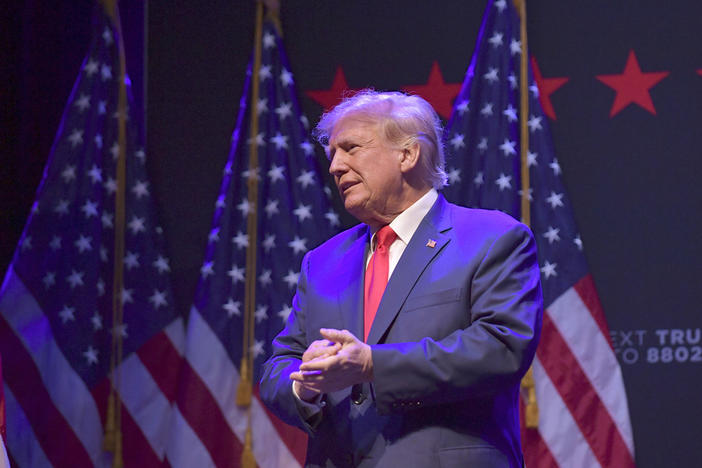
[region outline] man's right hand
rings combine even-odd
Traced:
[[[335,355],[341,348],[341,344],[332,342],[325,339],[313,341],[303,354],[302,359],[303,363],[316,359],[323,359],[327,357]],[[319,390],[308,388],[298,381],[294,381],[293,384],[294,390],[298,397],[303,400],[309,402],[313,401],[318,396],[320,392]]]

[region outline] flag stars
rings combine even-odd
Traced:
[[[236,284],[238,282],[244,282],[245,280],[244,274],[245,272],[244,268],[241,268],[236,265],[233,265],[231,269],[227,272],[227,275],[231,278],[232,284]]]
[[[80,286],[84,285],[83,278],[84,274],[83,272],[79,272],[75,270],[72,270],[72,273],[67,277],[67,281],[71,287],[71,289],[75,289],[76,286]]]
[[[462,115],[469,110],[469,102],[468,100],[464,100],[459,103],[456,107],[456,108],[461,116]]]
[[[489,43],[495,48],[503,44],[503,34],[498,32],[495,32],[488,40]]]
[[[517,89],[517,80],[516,76],[512,73],[507,77],[507,79],[510,85],[510,88],[513,90]]]
[[[118,158],[119,154],[119,144],[116,142],[114,142],[112,146],[110,148],[110,152],[114,160],[115,160]]]
[[[275,46],[275,36],[269,32],[265,32],[267,33],[263,36],[263,44],[266,49],[270,48]]]
[[[281,105],[275,109],[275,112],[278,116],[280,120],[282,120],[291,115],[292,115],[292,104],[288,102],[289,103],[281,103]]]
[[[104,182],[103,186],[105,189],[108,195],[111,195],[115,193],[117,188],[116,180],[114,178],[110,177],[109,179]]]
[[[264,343],[263,341],[255,340],[253,345],[252,345],[250,350],[253,357],[255,359],[259,356],[263,354],[264,354]]]
[[[259,70],[259,80],[262,82],[266,80],[267,79],[271,78],[272,75],[271,70],[271,66],[269,65],[262,65]]]
[[[268,307],[265,305],[258,305],[258,306],[255,311],[254,315],[255,317],[256,323],[259,323],[268,318],[268,312],[267,314]]]
[[[289,86],[290,85],[294,82],[293,78],[293,74],[289,71],[285,69],[284,68],[280,75],[280,79],[281,83],[285,86]]]
[[[31,236],[27,236],[22,239],[21,244],[21,250],[23,251],[27,250],[31,250],[33,246],[32,245],[32,238]]]
[[[76,167],[73,165],[67,165],[61,173],[61,177],[63,178],[65,183],[69,183],[76,178]]]
[[[100,168],[95,164],[94,163],[92,167],[88,172],[88,176],[91,180],[93,184],[97,183],[102,182],[102,172]]]
[[[88,77],[90,77],[98,71],[98,62],[94,60],[91,58],[84,66],[83,70]]]
[[[104,115],[106,112],[106,102],[101,100],[101,101],[98,102],[98,114],[100,115]]]
[[[47,272],[44,276],[42,280],[45,286],[45,289],[48,289],[55,284],[56,281],[55,276],[56,278],[55,272]]]
[[[288,285],[290,288],[294,288],[296,285],[298,281],[300,273],[298,271],[297,273],[292,271],[293,270],[289,270],[287,274],[283,279]]]
[[[95,144],[98,149],[102,149],[103,145],[103,139],[102,135],[98,133],[99,134],[96,134],[93,140]]]
[[[81,113],[85,111],[86,109],[90,107],[90,97],[89,95],[81,94],[78,99],[74,102],[74,106],[78,108]]]
[[[201,267],[200,272],[202,278],[205,279],[209,276],[214,274],[214,262],[212,261],[207,261],[209,262],[205,262],[203,266]]]
[[[255,138],[255,142],[258,147],[264,147],[266,143],[265,140],[265,132],[261,132],[257,134]],[[230,166],[229,162],[225,168],[225,173],[230,175],[231,171],[231,164]],[[252,139],[248,137],[247,142],[249,145],[252,143]]]
[[[268,218],[270,218],[274,215],[279,213],[278,202],[279,204],[278,200],[270,199],[267,203],[264,209]]]
[[[105,292],[105,283],[103,279],[99,279],[96,284],[97,292],[99,297],[103,296]]]
[[[100,68],[100,73],[102,81],[104,81],[108,80],[112,78],[111,67],[105,64],[102,64]]]
[[[71,145],[74,149],[78,145],[83,143],[83,130],[79,129],[74,129],[72,133],[69,135],[68,139],[71,144]]]
[[[141,232],[145,232],[146,228],[145,227],[145,218],[137,217],[139,216],[134,215],[131,221],[127,224],[132,234],[135,235]]]
[[[340,225],[340,220],[338,214],[332,210],[330,210],[324,215],[332,227],[335,227]]]
[[[102,37],[105,42],[105,44],[109,46],[110,45],[112,44],[113,40],[112,34],[108,27],[105,27],[104,31],[103,32]]]
[[[257,105],[257,115],[260,115],[268,111],[267,100],[266,98],[262,98],[258,100]]]
[[[545,279],[547,279],[551,277],[552,276],[557,276],[557,273],[556,268],[557,264],[553,262],[553,264],[548,261],[546,261],[544,265],[540,268],[541,273],[543,274]]]
[[[86,251],[91,251],[92,249],[91,241],[91,237],[85,236],[81,234],[79,238],[76,240],[74,244],[80,253],[84,253]]]
[[[486,103],[483,107],[480,112],[483,116],[487,117],[493,115],[493,107],[492,103]]]
[[[537,158],[538,154],[530,151],[527,151],[527,166],[529,167],[538,165]]]
[[[529,129],[531,133],[535,132],[537,130],[541,130],[542,128],[541,121],[542,123],[542,117],[538,117],[533,115],[530,115],[530,117],[527,123]]]
[[[510,43],[510,51],[511,55],[520,54],[521,54],[521,42],[513,38]]]
[[[498,147],[503,151],[504,156],[516,155],[516,141],[512,141],[506,138],[505,138],[504,142]]]
[[[304,189],[305,189],[310,185],[314,184],[314,172],[312,171],[303,171],[302,174],[297,177],[296,180],[302,187]]]
[[[530,187],[528,190],[528,195],[527,197],[529,202],[532,202],[533,200],[533,188]],[[518,194],[521,198],[524,192],[523,191],[523,190],[519,189]]]
[[[490,68],[488,72],[483,75],[484,79],[491,83],[495,83],[499,79],[498,75],[498,71],[497,68]]]
[[[137,181],[132,188],[132,192],[133,192],[137,199],[141,199],[144,196],[149,196],[148,183],[149,182],[143,181]]]
[[[61,311],[59,311],[59,315],[61,319],[63,324],[67,323],[69,321],[74,321],[75,319],[75,308],[65,305]]]
[[[86,351],[84,351],[83,355],[86,359],[88,365],[98,364],[98,352],[96,349],[91,346],[90,345]]]
[[[163,306],[167,306],[165,291],[160,291],[154,288],[154,293],[149,297],[149,301],[153,306],[157,311],[159,307]]]
[[[460,169],[456,168],[452,168],[448,173],[448,178],[449,184],[460,183],[461,181],[460,173]]]
[[[102,318],[97,311],[96,311],[92,317],[91,316],[91,321],[93,328],[94,332],[102,329],[103,327]]]
[[[282,319],[283,323],[287,322],[288,318],[292,311],[292,308],[288,305],[284,305],[283,308],[276,314]]]
[[[272,284],[272,280],[271,276],[272,272],[270,269],[267,269],[263,271],[261,275],[259,275],[258,279],[260,283],[261,287],[266,287]]]
[[[555,159],[549,164],[549,166],[553,171],[554,175],[557,176],[561,174],[561,169],[557,159],[553,158]]]
[[[134,154],[135,157],[142,163],[144,163],[146,158],[146,154],[143,148],[139,148]]]
[[[267,253],[276,246],[275,237],[276,236],[272,234],[268,234],[265,238],[262,244],[264,249]]]
[[[473,183],[479,187],[480,186],[484,183],[484,175],[482,171],[477,173],[473,180]]]
[[[552,191],[550,195],[546,200],[546,202],[550,205],[553,210],[557,207],[563,207],[564,205],[562,199],[564,195],[565,194],[561,193],[558,194]]]
[[[509,122],[516,122],[518,119],[517,113],[515,108],[510,103],[507,108],[503,112],[503,116],[504,114],[507,118]]]
[[[298,221],[301,222],[308,218],[312,219],[311,206],[312,205],[306,205],[301,203],[293,212],[298,218]]]
[[[282,135],[280,132],[276,132],[276,135],[269,140],[275,145],[275,146],[277,150],[286,149],[288,148],[288,144],[287,142],[288,138],[286,135]]]
[[[313,154],[314,152],[314,146],[307,140],[306,140],[299,144],[300,149],[302,149],[305,155],[309,156]]]
[[[237,208],[241,213],[243,217],[247,217],[249,214],[253,212],[255,208],[255,204],[250,202],[248,199],[243,199],[237,206]]]
[[[458,133],[453,136],[454,137],[450,140],[450,144],[453,146],[454,150],[457,150],[463,147],[465,147],[465,143],[464,140],[465,136],[462,134]]]
[[[240,231],[232,238],[232,242],[240,249],[248,247],[249,244],[248,235]]]
[[[506,0],[498,0],[495,2],[495,6],[499,11],[501,13],[503,12],[507,5],[506,4]]]
[[[153,266],[158,270],[158,272],[162,274],[170,271],[170,268],[168,259],[164,257],[159,255],[157,259],[153,262]]]
[[[125,266],[126,266],[127,270],[131,270],[140,266],[140,264],[138,259],[139,255],[137,253],[128,251],[125,256],[123,260]]]
[[[55,251],[61,248],[62,240],[60,236],[56,235],[55,234],[49,244],[50,248]]]
[[[481,153],[486,151],[488,148],[488,142],[486,137],[483,137],[479,142],[477,146],[477,147],[481,152]]]
[[[512,177],[503,173],[502,172],[498,178],[495,182],[498,186],[501,192],[505,189],[511,189],[511,181]]]
[[[227,302],[221,307],[227,312],[227,316],[230,318],[235,315],[240,317],[241,313],[240,308],[242,304],[238,301],[234,301],[230,297]]]
[[[533,83],[529,86],[529,90],[532,94],[534,98],[538,98],[539,96],[539,91],[538,86],[534,83]]]
[[[112,332],[113,336],[120,335],[121,337],[126,339],[128,337],[127,328],[127,324],[125,323],[120,324],[120,325],[113,327]]]
[[[54,213],[55,212],[60,215],[63,215],[68,213],[69,209],[68,210],[69,202],[66,200],[60,200],[54,209]]]
[[[267,173],[270,180],[271,184],[279,180],[282,181],[284,180],[284,167],[273,164]]]
[[[94,202],[90,200],[86,200],[84,205],[80,208],[83,212],[84,213],[86,218],[92,218],[93,216],[97,216],[97,203]]]
[[[226,205],[225,197],[224,195],[220,195],[217,199],[215,205],[216,208],[224,208]]]
[[[583,249],[583,243],[580,237],[580,235],[578,235],[573,239],[573,243],[577,246],[578,250],[582,251]]]
[[[306,252],[308,249],[306,245],[307,239],[298,237],[300,236],[296,236],[293,240],[288,243],[288,246],[293,249],[294,253],[297,254]]]
[[[560,230],[551,226],[549,226],[547,231],[543,234],[543,237],[547,239],[549,241],[549,245],[560,240],[560,238],[559,234]]]

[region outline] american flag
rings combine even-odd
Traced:
[[[123,278],[123,323],[113,324],[112,295],[115,235],[118,225],[115,210],[117,176],[120,69],[118,46],[121,38],[100,4],[96,5],[90,46],[68,101],[31,212],[0,291],[0,351],[3,355],[8,428],[7,445],[16,467],[62,467],[111,466],[113,455],[102,450],[110,376],[118,376],[117,396],[122,405],[123,460],[126,466],[161,466],[164,459],[177,371],[184,335],[182,320],[175,312],[169,278],[169,263],[162,248],[162,232],[155,219],[152,189],[148,181],[141,132],[133,116],[127,111],[125,147],[126,161]],[[111,375],[112,334],[120,334],[123,341],[123,358],[117,372]]]
[[[338,215],[332,210],[329,197],[307,128],[308,124],[297,103],[294,78],[284,52],[281,38],[274,22],[267,19],[263,24],[261,43],[261,64],[257,77],[253,73],[253,58],[247,72],[247,78],[220,190],[199,283],[187,327],[185,361],[181,375],[172,445],[172,466],[239,467],[247,426],[251,425],[254,457],[260,468],[303,466],[306,440],[302,432],[285,425],[268,413],[255,392],[250,411],[235,404],[237,388],[240,379],[245,309],[245,276],[255,274],[255,334],[249,350],[254,356],[253,382],[260,380],[260,366],[270,354],[272,340],[282,328],[291,310],[290,303],[296,287],[302,258],[305,253],[337,232],[340,224]],[[253,177],[258,181],[257,197],[252,204],[248,197],[248,180]],[[247,218],[253,211],[256,215],[256,236],[252,238],[247,228]],[[247,271],[247,249],[255,249],[255,271]],[[257,146],[258,167],[249,167],[250,145]],[[251,106],[256,109],[258,132],[251,138]],[[260,87],[258,101],[252,103],[252,85],[256,77]]]
[[[607,325],[583,253],[583,245],[561,177],[561,169],[554,153],[547,121],[539,104],[537,88],[530,73],[528,130],[529,134],[528,165],[529,169],[531,226],[537,241],[542,276],[545,310],[541,340],[533,366],[537,401],[540,414],[537,429],[523,429],[523,442],[527,466],[531,468],[548,467],[634,467],[634,449],[626,396],[620,369],[609,340]],[[522,48],[518,14],[509,0],[488,1],[476,47],[461,91],[456,99],[452,116],[447,126],[446,139],[449,151],[448,166],[450,185],[445,190],[447,198],[463,205],[503,210],[519,220],[521,195],[519,117],[519,67]]]

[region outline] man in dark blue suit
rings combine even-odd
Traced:
[[[336,236],[304,256],[292,311],[284,330],[274,339],[274,355],[265,363],[260,396],[280,418],[309,432],[307,467],[519,467],[523,465],[519,434],[519,382],[533,359],[541,326],[542,300],[535,242],[529,229],[503,213],[465,208],[450,204],[436,191],[446,184],[440,120],[429,104],[418,96],[365,91],[348,98],[322,118],[316,130],[330,160],[330,169],[346,209],[363,223]]]

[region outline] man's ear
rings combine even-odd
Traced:
[[[414,144],[402,150],[402,154],[400,160],[400,168],[403,173],[409,172],[416,167],[419,163],[420,154],[421,148],[419,143],[414,143]]]

